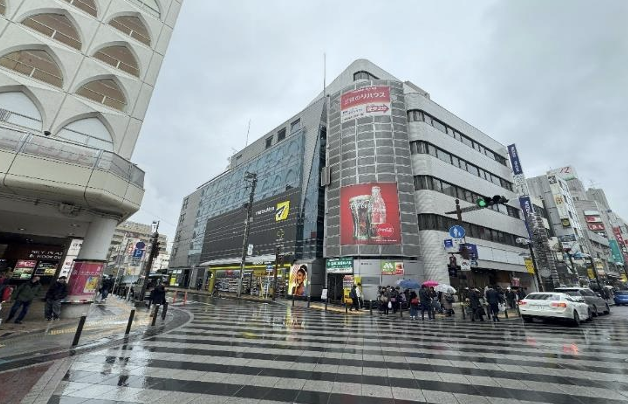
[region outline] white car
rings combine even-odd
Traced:
[[[527,295],[523,300],[519,301],[519,311],[524,322],[531,322],[534,318],[545,319],[557,319],[570,321],[574,326],[579,326],[581,321],[592,320],[592,313],[587,303],[579,301],[565,293],[553,292],[538,292]]]

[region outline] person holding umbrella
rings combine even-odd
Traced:
[[[428,319],[434,319],[433,316],[432,309],[430,292],[427,286],[423,283],[419,292],[419,298],[421,306],[421,310],[422,320],[424,320],[424,315],[427,310],[428,313]]]

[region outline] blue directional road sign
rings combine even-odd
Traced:
[[[453,225],[449,230],[449,234],[452,238],[456,238],[460,239],[465,237],[466,233],[463,227],[459,225]]]
[[[451,239],[444,239],[444,248],[447,249],[453,248],[453,240]]]
[[[144,251],[136,248],[133,252],[133,258],[142,258]]]

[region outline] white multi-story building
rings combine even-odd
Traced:
[[[105,261],[115,226],[139,209],[143,194],[144,172],[131,159],[181,5],[181,0],[0,0],[0,244],[29,242],[50,245],[67,245],[69,238],[85,238],[78,259]]]

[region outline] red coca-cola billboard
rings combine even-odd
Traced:
[[[340,214],[341,224],[340,233],[342,245],[366,244],[371,245],[400,244],[401,240],[397,183],[369,183],[347,186],[340,189]]]

